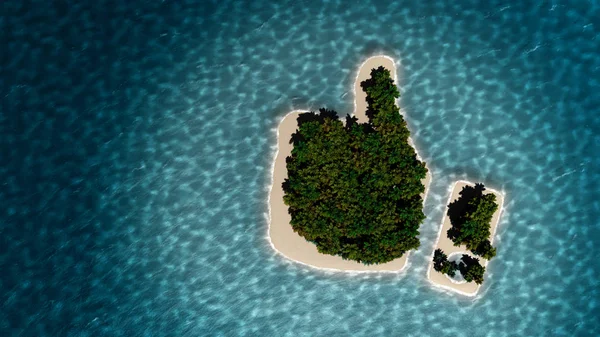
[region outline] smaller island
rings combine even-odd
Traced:
[[[492,246],[493,236],[496,230],[502,208],[503,200],[502,194],[491,189],[487,190],[482,183],[476,184],[466,181],[459,181],[455,184],[449,199],[447,212],[444,217],[430,266],[428,270],[428,279],[436,286],[468,296],[475,296],[484,280],[485,268],[490,260],[496,255],[496,248]]]

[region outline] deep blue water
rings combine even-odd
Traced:
[[[600,115],[600,1],[504,1],[201,1],[7,1],[1,3],[0,93],[0,336],[600,336]],[[368,56],[384,53],[395,58],[400,72],[401,102],[420,151],[435,176],[425,207],[427,219],[421,228],[421,248],[410,256],[410,266],[403,275],[349,275],[320,272],[285,260],[271,249],[267,239],[266,204],[277,122],[292,108],[332,107],[345,114],[353,109],[351,88],[357,66]],[[498,257],[489,265],[486,282],[475,300],[434,290],[426,280],[426,270],[452,181],[461,178],[481,181],[506,193],[506,208],[496,238]]]

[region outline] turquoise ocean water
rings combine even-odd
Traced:
[[[289,1],[7,1],[1,4],[0,121],[0,336],[600,336],[600,41],[600,2],[596,1]],[[427,218],[421,228],[421,248],[410,256],[410,265],[404,274],[350,275],[317,271],[285,260],[273,251],[267,239],[267,199],[277,122],[291,109],[329,107],[345,114],[353,109],[351,86],[359,63],[374,54],[385,54],[397,59],[402,95],[401,102],[418,148],[435,177],[425,207]],[[486,282],[476,299],[446,294],[428,285],[426,271],[451,184],[461,178],[483,182],[506,193],[506,206],[495,241],[499,255],[489,266]]]

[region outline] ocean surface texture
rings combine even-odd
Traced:
[[[545,1],[344,1],[204,1],[7,1],[2,1],[0,69],[0,336],[561,336],[600,336],[600,1],[567,0]],[[370,55],[385,54],[397,59],[403,107],[414,139],[434,178],[425,207],[427,218],[421,228],[421,247],[410,256],[408,269],[403,274],[350,274],[320,271],[288,261],[273,250],[268,242],[267,199],[278,122],[291,109],[329,107],[345,114],[353,110],[352,86],[358,65]],[[498,255],[490,264],[484,285],[475,299],[437,290],[427,282],[426,271],[452,183],[459,178],[482,182],[507,194],[497,238]]]

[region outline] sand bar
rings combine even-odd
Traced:
[[[462,180],[455,182],[449,198],[444,209],[444,215],[434,250],[440,248],[449,256],[454,253],[464,253],[479,258],[482,265],[486,267],[489,261],[473,254],[467,249],[465,245],[455,246],[453,242],[448,238],[446,233],[451,227],[450,219],[447,214],[447,205],[456,200],[460,197],[460,193],[464,186],[474,186],[476,183]],[[427,273],[428,279],[435,286],[467,296],[475,296],[481,286],[473,282],[469,282],[457,283],[444,274],[438,272],[433,269],[433,253],[432,253]],[[490,230],[491,234],[489,239],[493,243],[494,238],[501,214],[503,209],[504,195],[497,191],[486,187],[484,194],[492,193],[496,195],[496,201],[499,206],[495,213],[493,214],[490,226]],[[484,275],[484,283],[486,282]]]
[[[272,172],[272,182],[269,194],[269,241],[272,247],[279,253],[291,260],[309,266],[326,270],[353,272],[401,272],[407,264],[408,252],[401,258],[382,264],[368,266],[354,261],[345,260],[338,256],[327,255],[319,253],[315,245],[294,232],[290,224],[291,218],[288,212],[288,208],[283,201],[284,192],[282,186],[283,181],[287,178],[286,157],[290,156],[293,145],[289,143],[291,136],[297,129],[297,116],[307,110],[297,110],[289,113],[282,119],[277,130],[277,152],[274,160]],[[355,96],[355,109],[354,113],[360,122],[366,122],[366,95],[360,86],[360,82],[369,77],[371,69],[383,66],[390,70],[397,85],[395,62],[391,58],[384,56],[376,56],[368,59],[359,67],[353,88]],[[422,198],[426,197],[431,177],[429,173],[424,180],[425,190]]]

